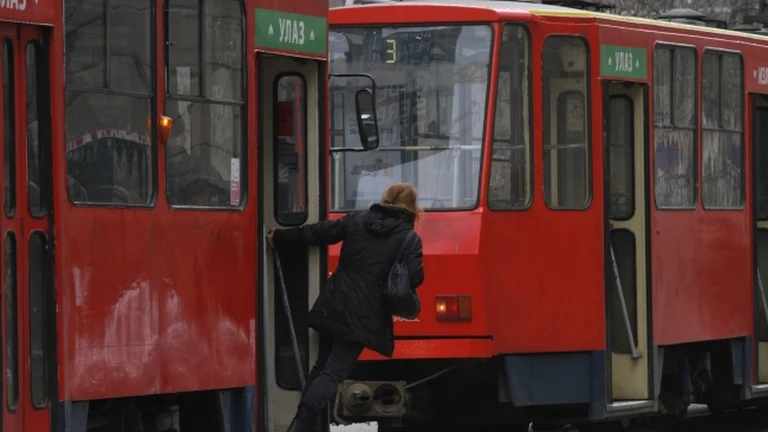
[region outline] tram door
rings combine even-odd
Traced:
[[[605,139],[608,175],[606,189],[607,196],[606,210],[610,227],[607,252],[606,319],[608,359],[610,366],[609,404],[650,399],[650,344],[648,332],[648,293],[650,288],[648,278],[648,245],[647,241],[648,213],[646,122],[647,110],[646,87],[639,84],[623,82],[605,83]]]
[[[265,54],[258,54],[257,59],[258,92],[260,224],[263,232],[271,228],[289,228],[320,221],[325,214],[327,190],[323,173],[327,162],[323,149],[326,144],[326,62]],[[262,390],[260,403],[266,407],[259,421],[264,423],[266,432],[283,432],[287,429],[300,401],[302,386],[283,296],[283,284],[279,275],[281,269],[303,371],[306,375],[317,357],[319,344],[318,334],[307,327],[307,315],[327,278],[327,249],[318,247],[278,249],[281,266],[277,264],[272,250],[261,241],[262,281],[260,285],[259,307],[260,332],[258,349],[260,386]],[[378,129],[372,92],[368,89],[361,89],[355,95],[355,114],[358,134],[365,151],[378,147]]]
[[[51,244],[49,222],[51,206],[49,156],[51,147],[50,97],[46,30],[38,27],[5,23],[0,23],[0,42],[2,85],[1,125],[2,130],[4,167],[2,176],[4,203],[0,224],[3,237],[2,281],[0,338],[2,370],[2,390],[0,394],[3,430],[50,430],[50,402],[54,400],[55,360],[56,351],[51,336],[55,328],[55,306],[53,302]]]
[[[326,93],[319,88],[320,74],[324,72],[325,62],[259,54],[257,60],[259,87],[259,181],[262,229],[292,227],[320,221],[322,204],[326,194],[321,186],[321,164],[325,162],[321,152],[321,139],[325,124],[320,107]],[[263,393],[261,403],[265,405],[264,419],[266,432],[282,432],[286,430],[297,408],[301,393],[301,383],[283,301],[281,286],[273,253],[262,241],[263,275],[259,308],[261,317],[259,355]],[[318,346],[318,335],[307,328],[307,311],[314,301],[325,278],[325,249],[311,247],[304,250],[279,249],[279,255],[304,373],[315,360]]]
[[[752,95],[752,140],[754,160],[754,181],[755,207],[754,211],[756,228],[755,233],[756,279],[755,302],[757,306],[756,321],[756,332],[758,360],[757,371],[758,384],[768,384],[768,240],[768,95]]]

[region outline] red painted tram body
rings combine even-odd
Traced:
[[[768,327],[763,282],[768,268],[766,187],[768,127],[768,35],[666,21],[641,19],[532,3],[476,1],[409,2],[353,6],[330,10],[330,72],[370,74],[375,80],[381,147],[361,156],[335,152],[349,133],[334,117],[341,99],[331,87],[331,216],[367,207],[389,181],[407,181],[418,187],[425,214],[418,230],[423,239],[426,280],[419,292],[423,308],[418,320],[395,322],[396,348],[392,361],[368,352],[352,377],[372,389],[384,388],[400,400],[369,404],[339,401],[340,419],[379,419],[380,430],[388,430],[392,418],[418,431],[429,425],[480,424],[485,418],[515,424],[548,419],[600,421],[662,413],[682,414],[693,400],[716,409],[763,396],[768,388]],[[331,272],[336,264],[339,248],[331,248]]]
[[[323,3],[286,0],[8,0],[0,2],[0,45],[2,85],[2,144],[4,205],[0,221],[3,236],[0,359],[3,377],[0,395],[0,419],[3,431],[254,431],[285,431],[299,400],[298,376],[276,288],[272,258],[263,242],[264,229],[318,221],[327,215],[325,197],[327,148],[327,7]],[[325,251],[312,250],[293,254],[284,265],[296,311],[312,303],[326,275]],[[317,338],[298,320],[300,349],[307,365],[316,358]]]

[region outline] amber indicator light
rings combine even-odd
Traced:
[[[171,131],[174,123],[173,119],[167,116],[161,115],[158,120],[158,139],[160,143],[165,143],[169,140]],[[151,135],[151,127],[152,123],[151,118],[147,118],[146,123],[147,133]]]

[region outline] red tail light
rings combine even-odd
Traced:
[[[435,304],[436,306],[436,318],[438,322],[455,321],[471,321],[472,317],[471,302],[471,296],[466,296],[449,295],[447,296],[437,296]]]

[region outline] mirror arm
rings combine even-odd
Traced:
[[[361,152],[365,152],[369,151],[362,147],[334,147],[330,149],[330,153],[334,153]]]
[[[361,77],[369,79],[371,82],[375,82],[374,78],[370,74],[360,73],[329,73],[329,77],[333,78],[334,77]]]
[[[329,82],[331,78],[354,77],[367,78],[372,84],[370,90],[375,100],[376,90],[375,81],[372,75],[363,73],[329,73]]]

